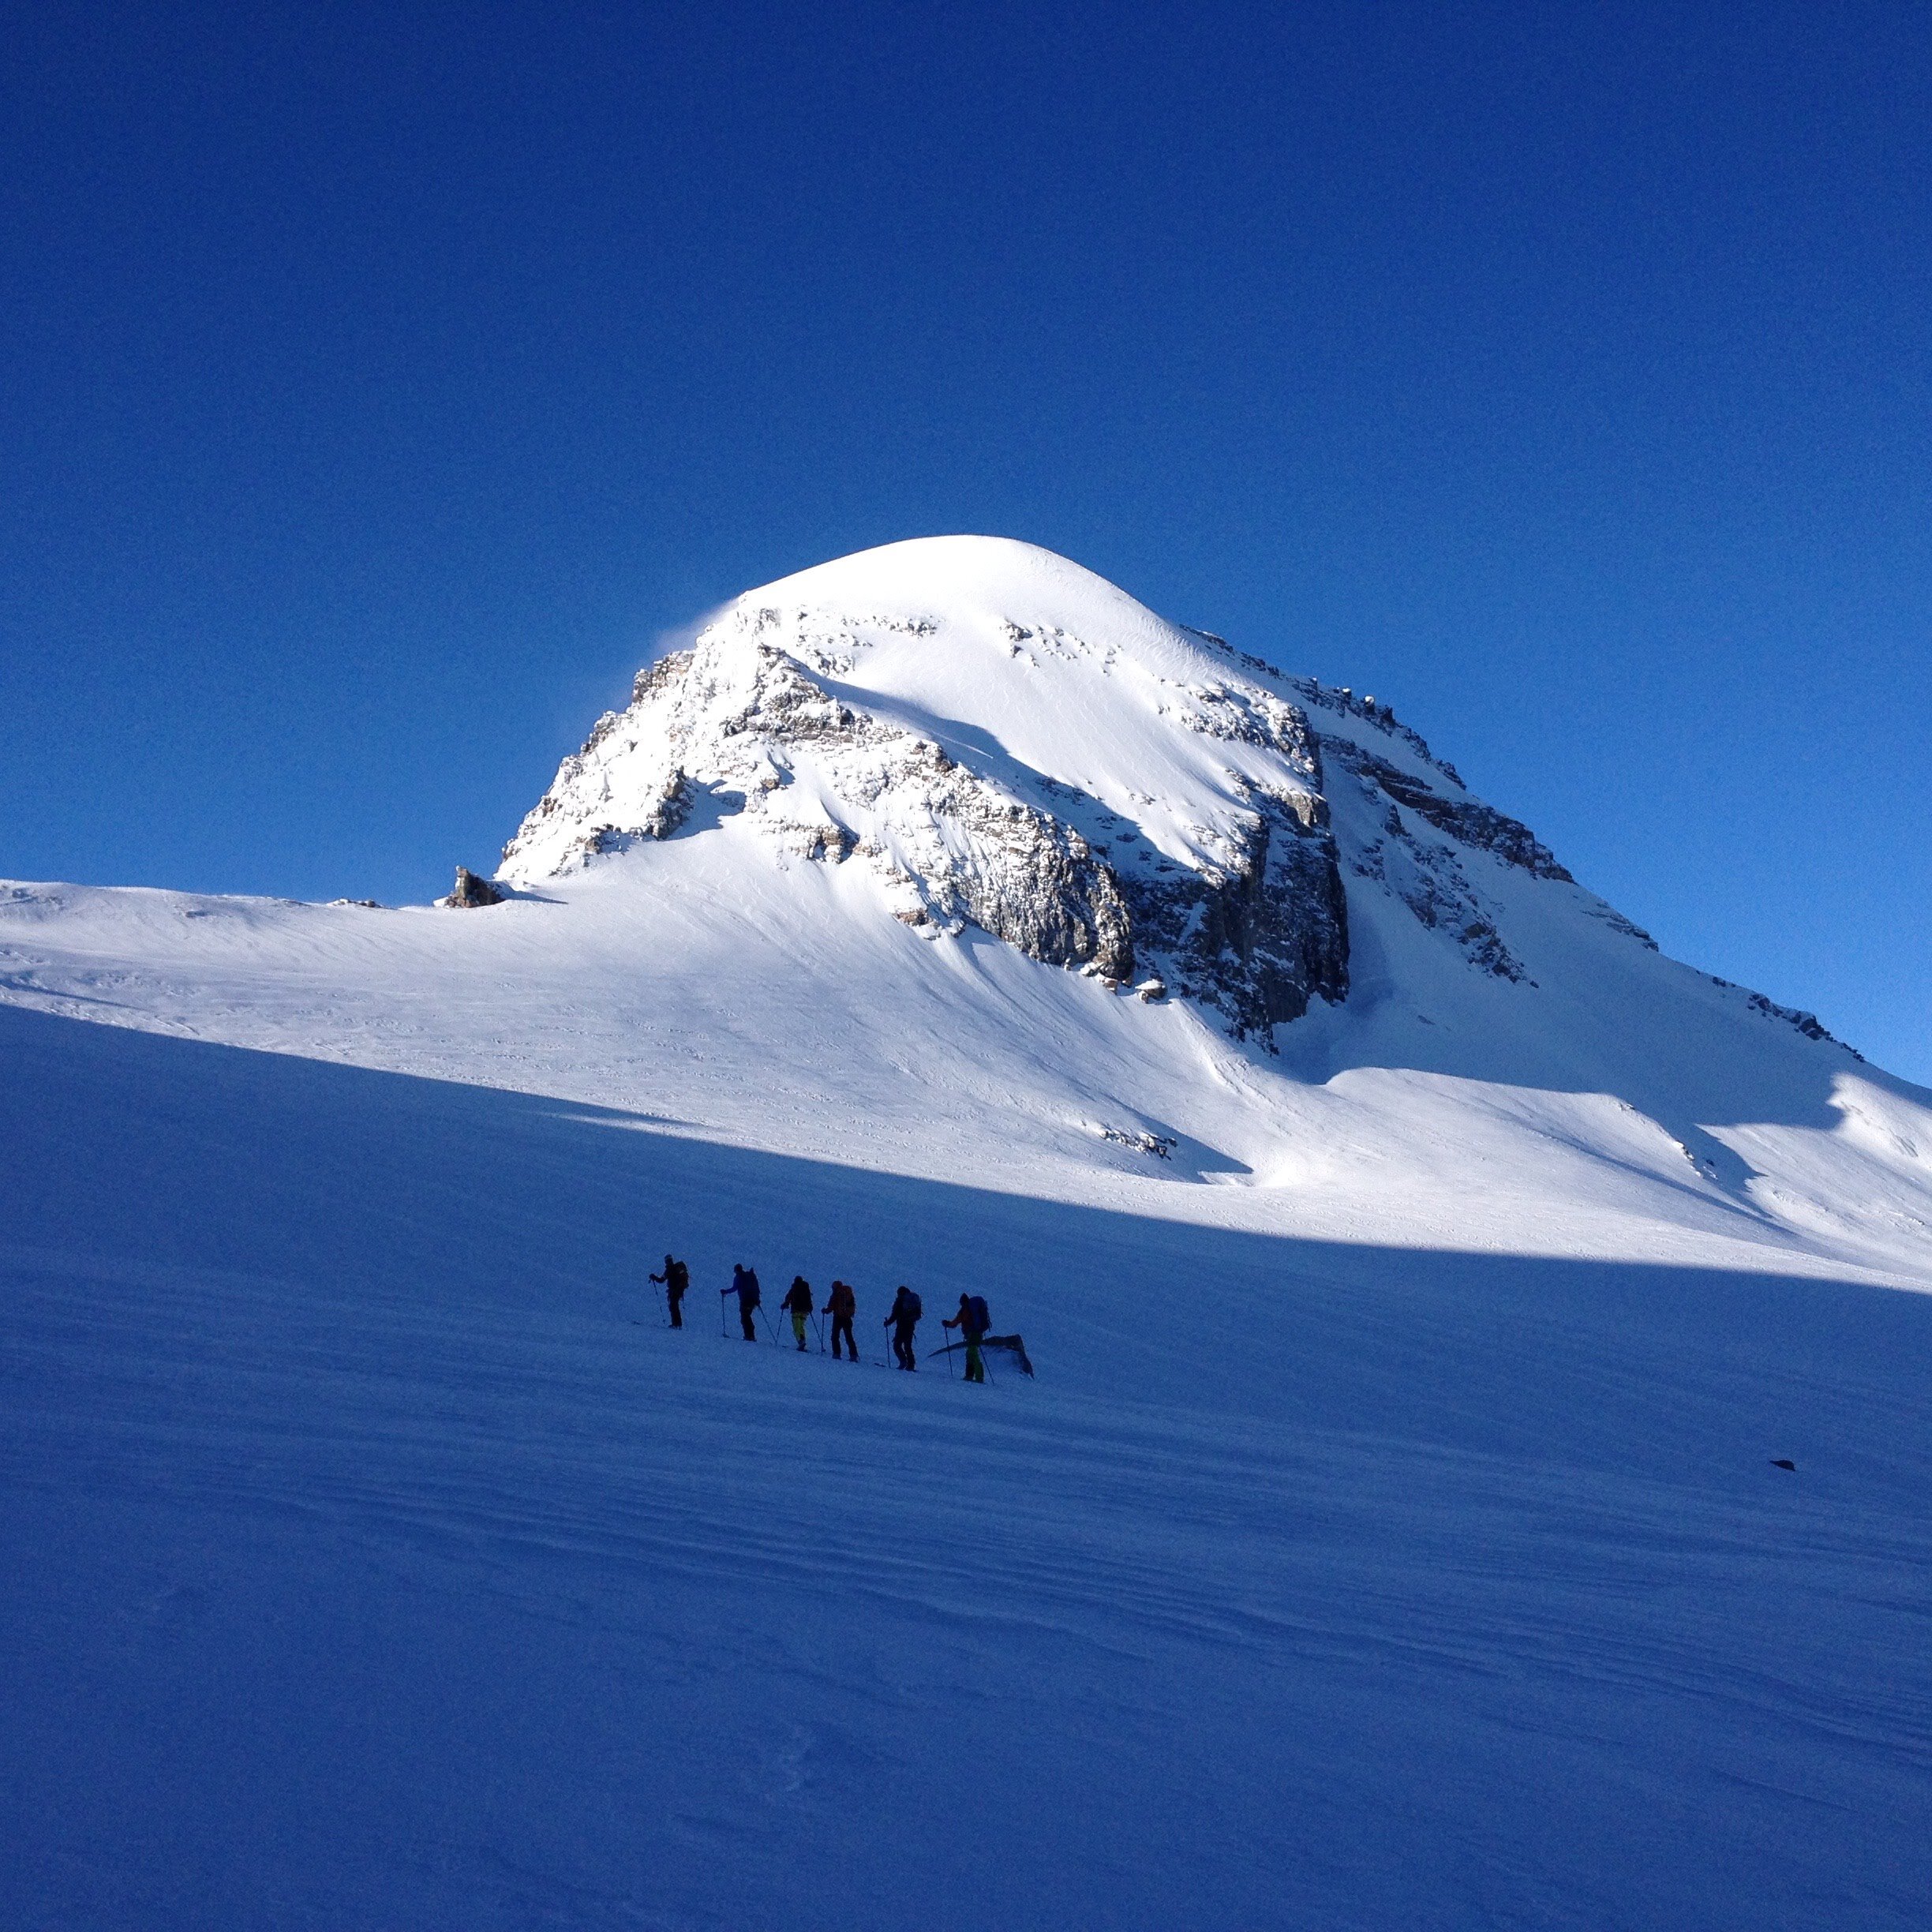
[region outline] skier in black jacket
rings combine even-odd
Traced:
[[[882,1324],[893,1327],[892,1348],[900,1368],[907,1371],[915,1371],[917,1365],[914,1344],[915,1329],[923,1312],[920,1297],[903,1284],[898,1287],[893,1303]]]
[[[740,1264],[734,1265],[734,1279],[731,1287],[721,1291],[723,1295],[736,1294],[739,1298],[742,1331],[745,1339],[755,1342],[757,1339],[754,1316],[762,1299],[756,1273]]]
[[[792,1328],[799,1351],[807,1350],[807,1323],[813,1310],[813,1300],[810,1284],[800,1275],[796,1275],[781,1305],[791,1316]]]
[[[689,1286],[688,1268],[685,1264],[666,1254],[663,1274],[652,1274],[649,1279],[653,1282],[661,1283],[666,1286],[671,1327],[682,1328],[681,1301]]]

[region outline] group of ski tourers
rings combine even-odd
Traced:
[[[987,1305],[983,1295],[961,1294],[956,1316],[942,1319],[943,1328],[959,1331],[959,1339],[934,1352],[948,1354],[963,1347],[965,1357],[964,1379],[971,1383],[986,1381],[983,1350],[993,1346],[1009,1351],[1029,1377],[1034,1372],[1019,1335],[992,1337]],[[916,1371],[915,1330],[925,1312],[920,1296],[902,1283],[882,1325],[892,1330],[892,1350],[899,1369]],[[855,1363],[859,1358],[852,1326],[856,1311],[856,1294],[849,1284],[834,1279],[822,1311],[830,1317],[831,1352],[836,1359],[844,1353]],[[755,1342],[762,1294],[754,1269],[737,1263],[731,1286],[721,1290],[722,1320],[724,1297],[736,1297],[743,1338]],[[798,1350],[807,1351],[808,1328],[814,1312],[813,1290],[802,1275],[796,1275],[778,1307],[788,1316]],[[691,1282],[687,1264],[666,1254],[663,1271],[649,1278],[665,1287],[672,1328],[683,1328],[682,1304]]]

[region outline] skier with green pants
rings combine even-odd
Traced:
[[[960,1294],[958,1312],[953,1318],[942,1318],[942,1327],[959,1329],[964,1343],[966,1360],[964,1380],[983,1383],[986,1379],[979,1342],[990,1325],[984,1297]]]
[[[813,1309],[813,1301],[810,1284],[800,1275],[795,1275],[793,1281],[780,1306],[791,1315],[792,1329],[799,1350],[803,1353],[807,1348],[807,1324]]]

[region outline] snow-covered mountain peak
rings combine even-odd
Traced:
[[[745,593],[736,601],[738,607],[798,605],[910,620],[943,614],[953,623],[996,625],[1015,617],[1069,631],[1109,635],[1123,644],[1136,635],[1153,648],[1185,646],[1188,635],[1100,575],[1045,548],[1009,538],[962,535],[912,539],[862,551],[813,567]]]
[[[1210,635],[1170,623],[1094,573],[1035,545],[968,537],[914,540],[838,560],[744,594],[681,650],[641,672],[627,710],[605,716],[506,848],[502,877],[529,887],[608,856],[739,818],[763,835],[771,863],[860,861],[878,879],[881,912],[930,937],[975,924],[1035,959],[1203,1002],[1237,1035],[1272,1043],[1272,1028],[1349,989],[1348,874],[1370,879],[1481,971],[1519,980],[1526,975],[1457,854],[1464,847],[1552,881],[1568,877],[1525,828],[1480,804],[1387,708],[1289,676]],[[1343,852],[1330,809],[1338,785],[1352,832]]]
[[[776,856],[871,867],[889,912],[929,934],[975,923],[1035,958],[1116,980],[1174,976],[1221,1007],[1237,1030],[1267,1028],[1346,987],[1345,915],[1315,743],[1301,708],[1234,668],[1218,648],[1165,622],[1098,577],[1043,550],[996,539],[957,538],[904,543],[819,567],[740,597],[681,651],[641,672],[629,709],[604,717],[505,851],[504,877],[530,885],[608,853],[742,814],[767,834]]]

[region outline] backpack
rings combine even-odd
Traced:
[[[990,1315],[986,1301],[983,1296],[973,1295],[968,1297],[967,1311],[972,1324],[972,1332],[975,1336],[984,1335],[990,1327]]]
[[[923,1300],[917,1293],[908,1290],[903,1291],[903,1300],[900,1305],[902,1314],[915,1323],[923,1317]]]
[[[668,1285],[671,1292],[681,1294],[687,1290],[689,1282],[688,1267],[681,1262],[673,1262],[668,1271]]]

